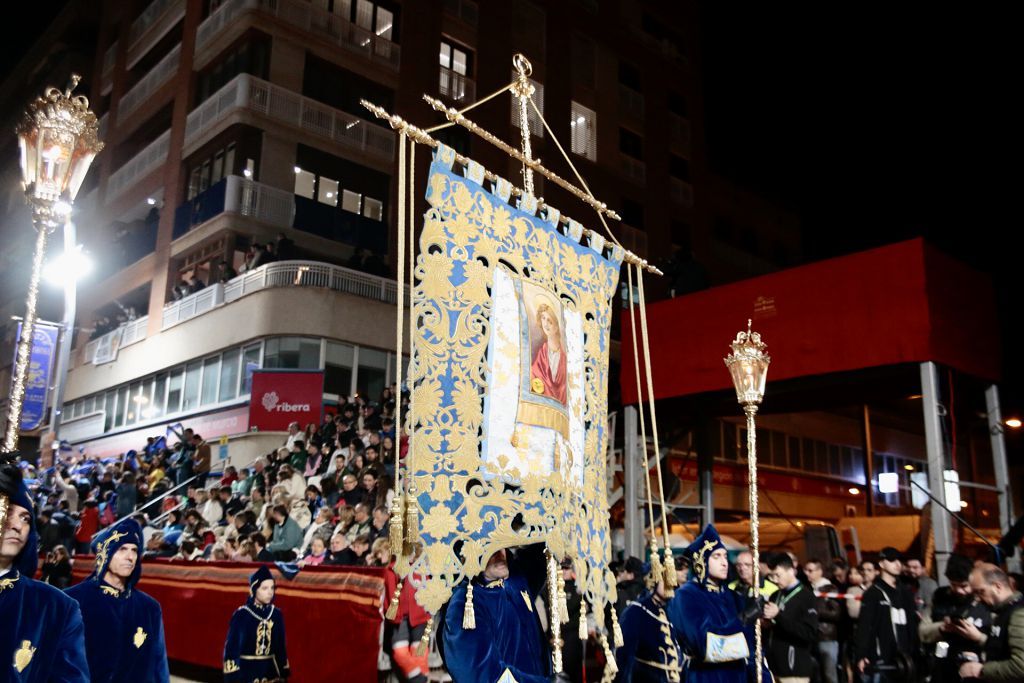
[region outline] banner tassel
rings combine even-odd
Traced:
[[[428,620],[428,621],[425,627],[424,633],[417,647],[416,652],[417,656],[420,657],[426,656],[433,628],[434,617],[432,615]]]
[[[389,605],[385,615],[388,620],[392,621],[396,618],[399,606],[400,598],[403,588],[403,581],[401,578],[397,584]]]
[[[473,584],[471,581],[468,585],[467,593],[462,625],[463,629],[468,630],[472,630],[476,628],[475,611],[473,600]]]

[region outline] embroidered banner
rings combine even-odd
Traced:
[[[616,584],[607,569],[610,547],[606,482],[608,353],[611,300],[616,291],[622,254],[604,255],[600,243],[580,244],[581,235],[567,236],[557,230],[552,209],[538,218],[536,202],[511,200],[526,210],[511,205],[508,181],[496,183],[493,192],[455,173],[443,155],[435,155],[427,187],[428,208],[419,246],[413,292],[416,326],[410,376],[413,389],[413,451],[409,467],[411,491],[421,512],[420,533],[425,550],[413,566],[424,578],[416,597],[429,612],[436,613],[462,578],[476,576],[495,550],[543,541],[557,557],[572,557],[579,582],[591,604],[603,605]],[[603,626],[603,609],[594,613]]]
[[[23,431],[35,430],[41,426],[46,412],[48,391],[54,360],[56,356],[59,328],[54,324],[37,321],[33,328],[33,339],[30,351],[28,371],[26,375],[20,427]],[[16,339],[21,339],[22,323],[18,322]],[[17,344],[15,350],[15,361],[17,353]]]

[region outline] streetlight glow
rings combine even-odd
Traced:
[[[1021,427],[1022,423],[1021,419],[1017,418],[1009,418],[1005,420],[1004,424],[1009,427],[1013,429],[1017,429]]]
[[[78,282],[91,273],[94,264],[88,254],[84,252],[82,245],[78,245],[74,250],[61,254],[44,268],[44,276],[49,283],[56,286],[65,286],[72,282]]]

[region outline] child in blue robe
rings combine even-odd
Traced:
[[[169,674],[161,607],[157,601],[136,588],[142,572],[140,553],[144,547],[143,533],[138,521],[126,519],[102,532],[91,544],[95,554],[94,570],[86,580],[66,591],[80,606],[85,627],[86,652],[93,683],[167,683]]]
[[[237,609],[231,619],[224,650],[224,679],[226,683],[271,683],[285,680],[291,675],[286,650],[285,627],[283,613],[273,605],[275,590],[275,582],[269,569],[264,564],[249,579],[249,597],[244,605]]]

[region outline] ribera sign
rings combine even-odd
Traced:
[[[257,370],[253,371],[249,420],[250,428],[255,427],[262,431],[284,431],[292,421],[297,422],[303,427],[310,423],[319,424],[322,414],[323,392],[323,371],[297,371]]]

